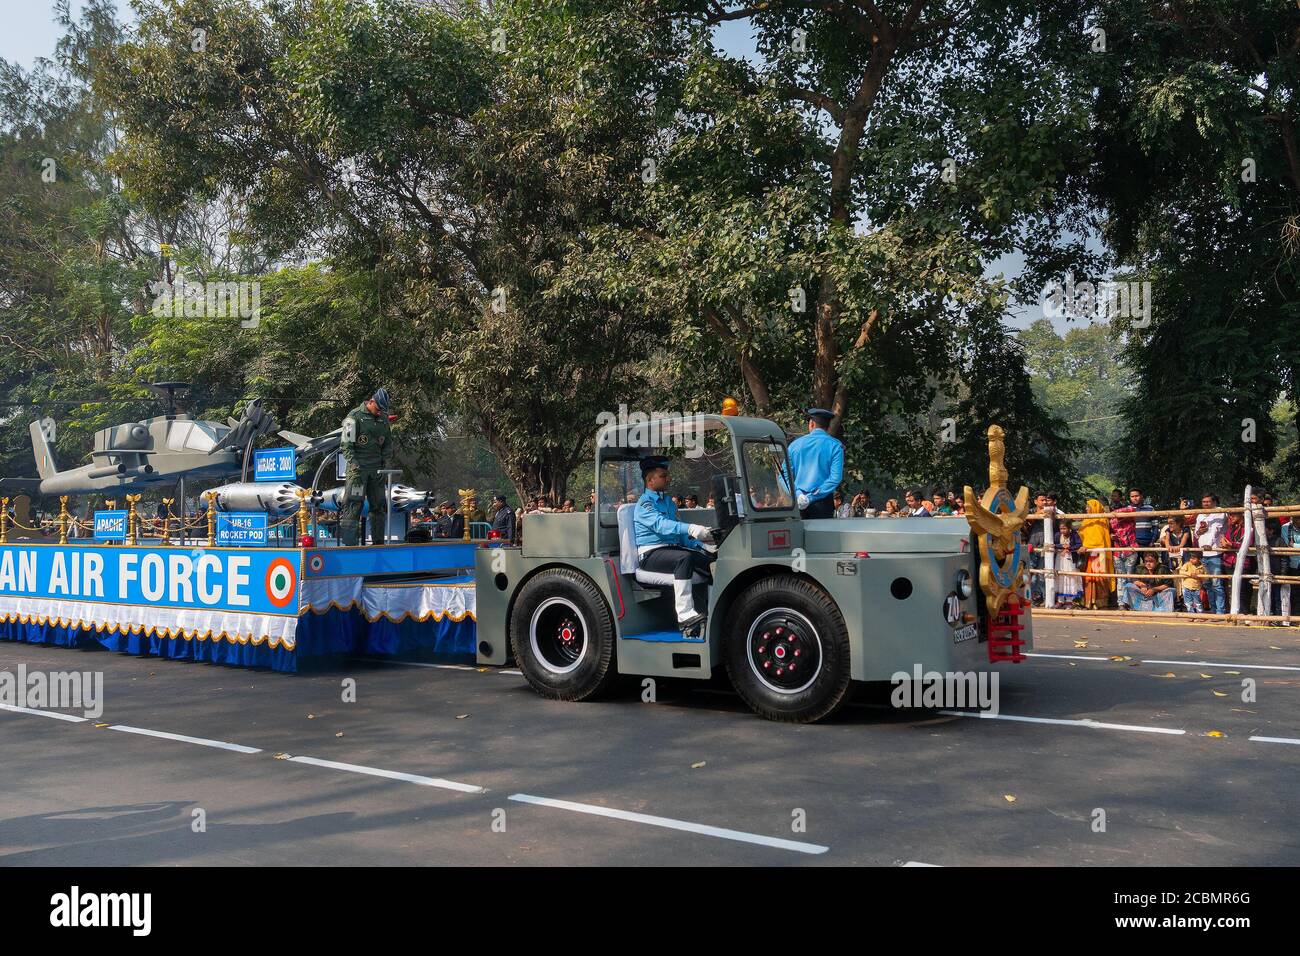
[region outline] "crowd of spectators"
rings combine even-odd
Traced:
[[[1141,488],[1112,489],[1108,505],[1096,498],[1087,501],[1085,518],[1077,529],[1068,517],[1053,520],[1054,550],[1045,549],[1045,521],[1033,519],[1024,526],[1031,571],[1048,571],[1047,560],[1055,572],[1055,608],[1118,609],[1164,612],[1225,613],[1246,525],[1242,513],[1222,511],[1217,494],[1205,493],[1197,507],[1192,498],[1182,497],[1167,518],[1146,514],[1156,510]],[[1300,542],[1300,515],[1265,519],[1271,573],[1288,576],[1300,574],[1300,554],[1271,553],[1277,549],[1295,549]],[[1259,607],[1259,589],[1253,590],[1253,614],[1277,616],[1290,607],[1290,583],[1281,583],[1271,589],[1270,607]],[[1055,495],[1046,491],[1035,498],[1034,518],[1059,513]],[[1046,574],[1031,572],[1031,596],[1040,607],[1046,598]],[[1271,509],[1275,503],[1271,494],[1252,494],[1252,503]],[[1250,552],[1243,558],[1242,574],[1256,574],[1256,557]]]

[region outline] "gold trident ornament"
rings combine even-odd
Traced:
[[[964,488],[966,517],[973,533],[977,538],[980,554],[980,585],[985,595],[988,615],[998,615],[1007,598],[1019,592],[1023,588],[1024,566],[1019,533],[1028,513],[1029,490],[1022,485],[1013,503],[1006,486],[1008,474],[1004,462],[1005,454],[1004,431],[1000,426],[992,425],[988,428],[989,450],[989,488],[979,500],[970,486]]]

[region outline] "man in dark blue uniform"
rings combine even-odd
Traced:
[[[668,458],[653,455],[639,461],[646,488],[635,505],[634,528],[640,566],[649,571],[674,574],[675,610],[679,627],[685,632],[705,621],[705,615],[695,609],[692,590],[692,579],[697,572],[711,582],[711,564],[716,558],[716,547],[712,545],[712,530],[705,526],[677,521],[677,508],[666,492],[669,483]]]

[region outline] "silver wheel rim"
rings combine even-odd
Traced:
[[[573,602],[561,597],[551,597],[542,602],[532,614],[529,627],[530,644],[534,657],[541,666],[552,674],[561,675],[571,673],[581,664],[587,653],[589,628],[582,613]],[[563,638],[558,635],[549,634],[547,624],[555,615],[555,610],[560,610],[563,616],[571,617],[579,629],[574,639],[576,643],[576,656],[567,664],[563,662],[568,653],[557,653],[558,648],[563,646]],[[539,635],[539,625],[543,627]]]
[[[788,607],[768,608],[756,617],[746,636],[745,655],[750,669],[758,681],[774,693],[788,696],[804,692],[815,682],[822,668],[824,655],[819,633],[806,616]],[[802,632],[816,644],[816,662],[805,682],[795,687],[779,686],[767,677],[756,660],[756,637],[760,637],[762,628],[766,626],[773,626],[782,618],[798,623]]]

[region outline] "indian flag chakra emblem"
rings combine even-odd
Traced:
[[[266,593],[271,604],[279,609],[285,607],[294,599],[296,588],[296,575],[295,570],[291,562],[283,558],[277,558],[269,565],[265,581]]]

